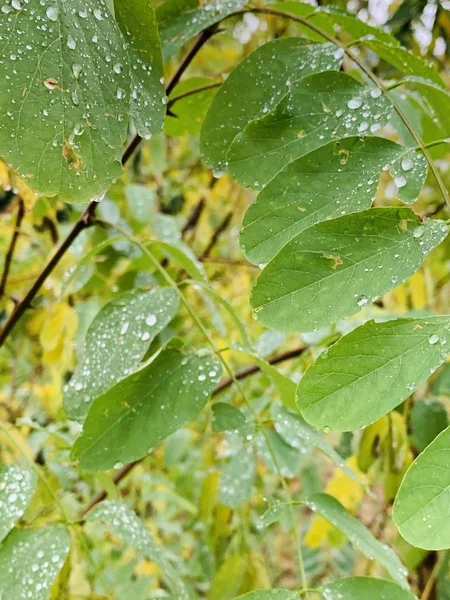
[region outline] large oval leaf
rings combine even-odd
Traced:
[[[442,222],[429,220],[422,223],[418,216],[408,208],[376,208],[319,223],[304,231],[285,246],[261,273],[252,291],[251,302],[257,317],[263,324],[280,331],[298,331],[307,332],[318,329],[357,312],[375,298],[395,287],[414,273],[423,261],[424,256],[443,240],[448,230]]]
[[[427,162],[422,155],[386,140],[374,137],[362,138],[357,137],[333,142],[294,161],[287,166],[261,191],[256,200],[246,213],[241,234],[241,244],[248,260],[256,264],[267,263],[288,242],[303,230],[320,221],[369,208],[377,190],[380,171],[389,167],[400,186],[398,194],[402,201],[411,202],[416,200],[424,184],[427,173]]]
[[[294,83],[290,87],[289,92],[272,112],[264,118],[249,124],[244,131],[237,136],[228,151],[229,171],[236,180],[245,186],[256,189],[263,187],[284,167],[290,162],[334,140],[357,135],[366,136],[382,127],[391,116],[391,105],[388,99],[379,93],[378,89],[363,86],[353,78],[342,72],[328,71],[312,75]]]
[[[16,523],[23,515],[27,506],[33,495],[36,488],[36,480],[33,472],[18,466],[0,465],[0,542],[3,540]]]
[[[334,498],[327,494],[320,493],[312,496],[306,503],[313,511],[319,514],[345,534],[353,545],[357,548],[371,560],[375,560],[384,567],[391,576],[404,588],[408,588],[407,575],[407,571],[393,550],[386,545],[378,541],[368,529],[357,519],[348,513],[346,509]]]
[[[159,132],[162,128],[166,111],[163,68],[160,43],[155,13],[150,0],[114,0],[115,16],[129,46],[129,57],[131,69],[131,104],[130,109],[134,124],[139,135],[144,138],[149,138],[151,134]]]
[[[336,54],[335,47],[329,44],[310,44],[299,38],[286,38],[270,42],[260,47],[238,65],[229,76],[215,97],[204,122],[201,133],[201,142],[203,159],[210,166],[219,170],[225,170],[227,166],[227,151],[234,139],[250,122],[262,117],[272,110],[287,92],[291,83],[318,71],[324,71],[338,68],[342,58]],[[245,103],[241,98],[245,89]]]
[[[450,494],[450,427],[448,427],[421,453],[408,470],[399,489],[394,506],[393,518],[402,535],[408,542],[417,547],[429,550],[442,550],[450,547],[450,518],[449,514]]]
[[[445,360],[449,351],[447,343],[450,339],[450,317],[431,317],[427,318],[400,319],[379,323],[370,321],[342,338],[327,351],[319,356],[300,381],[297,391],[297,402],[305,419],[316,427],[344,431],[359,429],[372,423],[394,408],[404,400],[430,376]]]
[[[123,38],[109,10],[103,0],[74,0],[69,3],[48,0],[6,3],[0,19],[0,37],[3,41],[0,53],[0,78],[3,82],[0,91],[0,103],[2,114],[0,121],[0,155],[39,193],[49,195],[59,194],[67,200],[82,202],[105,192],[113,180],[121,175],[120,157],[127,130],[127,117],[129,102],[129,66]]]
[[[105,500],[87,514],[87,521],[96,523],[100,522],[105,525],[109,532],[116,536],[124,543],[140,551],[148,559],[161,567],[165,581],[177,600],[189,600],[190,596],[178,573],[170,563],[163,548],[155,542],[146,525],[135,513],[124,504],[115,501]]]
[[[0,594],[2,598],[14,600],[29,598],[36,600],[48,600],[51,588],[67,557],[70,547],[70,534],[63,525],[57,525],[40,529],[32,529],[28,530],[16,529],[9,535],[0,547]]]
[[[335,581],[322,587],[321,590],[325,600],[382,600],[416,600],[415,596],[392,582],[386,580],[369,577],[347,577]]]
[[[121,381],[114,387],[93,402],[85,422],[82,434],[75,443],[72,456],[79,458],[81,467],[87,470],[106,470],[118,463],[123,463],[139,459],[144,456],[166,437],[196,417],[204,406],[220,378],[220,363],[209,356],[187,356],[175,350],[164,350],[151,363],[138,372]]]
[[[155,288],[149,291],[135,290],[123,294],[106,305],[94,319],[87,333],[84,354],[74,374],[65,388],[64,399],[64,408],[70,418],[80,419],[85,417],[93,400],[137,368],[154,338],[167,326],[177,312],[179,303],[176,291],[170,288]]]

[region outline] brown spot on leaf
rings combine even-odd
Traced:
[[[331,267],[332,269],[336,269],[339,266],[343,264],[343,261],[341,257],[337,255],[334,255],[330,254],[332,255],[328,255],[325,257],[333,261],[333,265]]]
[[[81,158],[73,146],[67,138],[64,142],[62,153],[64,157],[67,161],[71,169],[72,168],[77,169],[81,166],[82,162]]]
[[[400,220],[399,225],[399,229],[402,231],[406,232],[408,229],[408,221],[403,219],[404,220]]]

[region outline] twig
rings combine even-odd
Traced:
[[[216,82],[214,83],[206,84],[197,88],[192,89],[173,97],[168,100],[167,109],[170,110],[173,105],[180,100],[195,94],[222,86],[222,82]]]
[[[268,360],[269,364],[274,365],[299,356],[307,350],[307,347],[302,346],[280,354],[273,357]],[[116,486],[140,463],[142,459],[140,459],[126,464],[111,478]],[[95,506],[104,500],[107,496],[107,491],[104,489],[97,493],[85,509],[80,513],[80,518],[84,518],[87,513]],[[262,370],[259,365],[253,365],[235,373],[235,380],[242,380]],[[226,378],[216,387],[212,393],[212,397],[216,396],[232,385],[235,381],[231,378]]]
[[[44,268],[28,292],[15,308],[4,326],[0,334],[0,347],[3,345],[9,334],[31,303],[48,277],[52,272],[73,242],[83,230],[89,227],[92,223],[92,219],[96,210],[97,202],[91,202],[75,224],[72,229]]]
[[[431,595],[435,587],[436,581],[440,571],[443,565],[447,552],[443,552],[438,556],[424,589],[422,594],[419,600],[430,600],[432,596]]]
[[[200,260],[208,257],[215,246],[219,240],[219,239],[222,234],[227,228],[230,223],[233,216],[233,212],[231,210],[224,218],[214,232],[202,255],[201,254]]]
[[[21,224],[25,214],[25,207],[23,199],[19,197],[19,202],[17,215],[14,229],[13,233],[7,253],[5,257],[4,266],[2,275],[0,283],[0,297],[4,294],[9,273],[16,246],[17,241],[20,233]]]
[[[261,270],[257,266],[245,260],[234,259],[225,257],[212,257],[207,256],[207,257],[200,257],[201,262],[207,263],[218,264],[222,264],[234,266],[242,266],[254,270]]]

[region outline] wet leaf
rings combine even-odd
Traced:
[[[213,417],[213,430],[217,432],[228,431],[233,431],[239,429],[248,423],[244,414],[236,406],[222,402],[218,402],[212,405]]]
[[[403,589],[393,582],[369,577],[346,577],[348,578],[339,579],[322,587],[321,591],[325,600],[340,600],[345,598],[345,600],[375,600],[416,600],[415,596],[409,592]]]
[[[36,489],[36,480],[33,472],[18,466],[0,465],[0,542],[3,540],[16,523],[22,516]]]

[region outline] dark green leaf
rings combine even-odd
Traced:
[[[247,424],[247,420],[245,416],[237,407],[223,402],[218,402],[212,405],[213,417],[213,430],[217,432],[237,430]]]
[[[36,489],[36,480],[33,472],[18,466],[0,465],[0,542],[3,540],[16,523],[22,516]]]
[[[150,0],[114,0],[115,15],[124,36],[128,44],[131,73],[131,96],[130,109],[134,124],[139,135],[148,139],[152,133],[158,133],[162,128],[166,111],[165,102],[164,77],[160,43],[155,13]]]
[[[214,99],[203,125],[201,135],[202,152],[204,161],[210,166],[220,171],[227,168],[227,151],[235,138],[250,122],[262,117],[274,108],[288,91],[290,83],[303,78],[315,72],[339,68],[340,58],[335,56],[335,47],[329,44],[310,44],[299,38],[287,38],[273,41],[260,47],[237,66],[224,83]],[[245,89],[245,101],[241,100]]]
[[[195,0],[167,0],[157,8],[156,12],[163,49],[163,55],[165,60],[170,58],[188,41],[207,28],[240,9],[246,4],[246,0],[214,0],[203,4]]]
[[[328,144],[292,162],[270,181],[247,212],[241,233],[241,245],[248,260],[256,264],[265,263],[272,259],[283,246],[303,230],[320,221],[369,208],[377,190],[380,171],[388,166],[399,185],[399,198],[406,202],[416,201],[427,176],[427,162],[422,155],[381,138],[349,138]]]
[[[127,130],[127,117],[129,101],[129,66],[123,38],[109,10],[102,0],[73,0],[70,4],[48,0],[44,2],[33,0],[28,3],[22,1],[4,5],[8,11],[0,19],[0,37],[4,40],[0,54],[0,78],[4,83],[0,90],[0,105],[4,114],[0,124],[1,155],[39,193],[51,196],[57,194],[70,201],[84,202],[105,192],[112,182],[121,175],[120,157]]]
[[[304,231],[285,246],[261,273],[252,291],[251,304],[255,311],[255,315],[263,324],[280,331],[298,331],[307,332],[318,329],[357,312],[376,298],[403,282],[417,270],[426,255],[446,237],[447,226],[436,220],[421,221],[410,208],[376,208],[319,223]]]
[[[381,579],[369,577],[347,577],[326,585],[321,588],[321,592],[326,600],[416,600],[415,596],[392,582]]]
[[[450,395],[450,363],[446,364],[441,368],[435,381],[432,390],[433,394],[438,396],[441,395]]]
[[[392,107],[387,98],[383,96],[377,88],[365,87],[345,73],[329,71],[315,74],[291,84],[288,93],[273,111],[264,118],[249,124],[234,140],[228,151],[229,172],[238,182],[250,188],[261,189],[280,171],[290,162],[331,142],[358,135],[366,136],[382,127],[390,119]]]
[[[344,507],[334,498],[327,494],[316,494],[309,499],[306,503],[313,511],[319,514],[345,534],[353,545],[370,559],[376,561],[383,566],[392,577],[396,581],[404,588],[408,588],[407,576],[407,572],[397,556],[392,549],[378,541],[368,529],[357,519],[348,513]]]
[[[50,591],[57,576],[65,562],[70,548],[70,534],[62,524],[45,528],[25,530],[16,529],[8,536],[0,547],[0,596],[6,600],[16,600],[30,598],[34,600],[48,600]]]
[[[360,429],[372,423],[397,406],[425,381],[429,376],[447,358],[447,344],[450,339],[450,317],[398,319],[379,323],[371,321],[345,336],[319,357],[306,372],[297,389],[297,403],[307,421],[317,427],[343,431]]]
[[[69,417],[79,419],[85,417],[93,400],[106,391],[137,368],[154,338],[167,326],[177,312],[179,303],[177,292],[170,288],[155,288],[149,291],[135,290],[125,293],[106,305],[98,314],[90,326],[87,333],[84,353],[74,374],[66,387],[64,397],[64,408]]]
[[[443,405],[439,402],[426,399],[424,400],[419,400],[414,406],[411,412],[410,423],[412,439],[418,451],[424,450],[449,424],[447,412]]]
[[[185,355],[175,350],[164,350],[152,362],[139,371],[123,380],[94,401],[87,416],[82,433],[74,445],[73,456],[79,459],[82,468],[88,470],[106,470],[118,463],[124,463],[143,457],[169,435],[198,416],[220,378],[220,364],[210,356]]]
[[[170,563],[163,548],[154,541],[144,522],[136,516],[137,515],[124,504],[110,500],[106,500],[87,514],[87,520],[91,522],[102,522],[112,534],[116,536],[124,543],[140,551],[151,561],[160,566],[163,572],[163,576],[172,592],[178,600],[189,600],[190,596],[178,573]]]
[[[412,545],[429,550],[442,550],[450,547],[450,524],[449,509],[450,473],[449,465],[450,457],[450,427],[439,434],[437,438],[421,453],[408,470],[399,489],[394,506],[393,518],[403,537]]]

